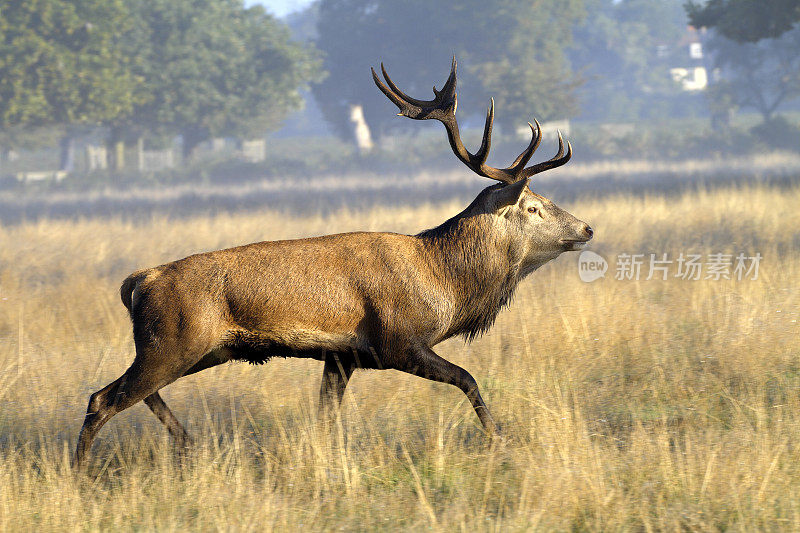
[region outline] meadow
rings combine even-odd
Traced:
[[[471,371],[506,436],[504,443],[488,446],[475,415],[460,390],[393,371],[357,371],[347,391],[339,420],[331,429],[315,423],[322,363],[282,358],[259,367],[235,362],[181,380],[163,390],[163,397],[197,441],[184,456],[177,455],[164,428],[142,403],[116,416],[103,428],[96,442],[88,477],[74,474],[69,463],[90,394],[119,376],[134,357],[130,323],[117,291],[128,272],[203,251],[250,242],[355,230],[381,230],[414,233],[442,222],[466,205],[460,200],[292,215],[271,209],[177,217],[156,213],[136,219],[119,216],[24,221],[0,227],[0,530],[376,530],[380,531],[677,530],[800,530],[800,301],[800,184],[789,183],[682,184],[672,191],[579,194],[558,203],[595,228],[592,249],[610,261],[606,277],[587,284],[578,278],[577,253],[567,254],[528,277],[490,332],[469,345],[456,338],[436,347],[439,354]],[[762,255],[757,279],[681,280],[672,264],[668,279],[647,279],[646,263],[639,280],[615,280],[615,258],[624,253],[665,254],[674,261],[681,253]]]

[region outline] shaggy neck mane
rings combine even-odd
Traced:
[[[491,227],[491,216],[473,209],[478,200],[464,211],[440,225],[416,235],[422,240],[438,279],[453,295],[455,308],[453,320],[446,336],[463,335],[468,342],[490,329],[500,310],[510,302],[520,277],[521,258],[508,240]]]

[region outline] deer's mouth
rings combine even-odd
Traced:
[[[579,250],[583,248],[585,244],[590,240],[588,239],[561,239],[560,241],[568,251],[571,250]]]

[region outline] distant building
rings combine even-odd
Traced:
[[[704,62],[704,52],[700,32],[692,26],[688,26],[686,31],[679,41],[673,45],[658,45],[657,52],[658,57],[671,57],[672,62],[679,64],[669,69],[670,75],[675,82],[679,83],[684,91],[698,91],[705,90],[708,85],[708,74]],[[672,48],[675,53],[670,53]]]
[[[698,91],[706,89],[708,84],[707,72],[705,67],[694,67],[690,69],[679,67],[670,69],[670,75],[675,82],[679,83],[684,91]]]

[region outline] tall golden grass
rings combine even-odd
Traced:
[[[523,281],[512,307],[501,314],[492,332],[470,345],[454,339],[437,347],[439,353],[472,372],[508,438],[502,445],[487,446],[474,414],[459,390],[391,371],[357,371],[348,390],[339,423],[330,432],[315,424],[320,362],[278,359],[261,368],[236,363],[187,378],[165,388],[164,397],[198,442],[184,457],[177,456],[164,429],[142,404],[118,415],[103,429],[94,450],[90,476],[75,475],[68,465],[90,393],[117,377],[133,359],[130,323],[116,291],[128,271],[201,251],[265,239],[279,239],[359,229],[413,232],[439,223],[463,206],[450,204],[337,213],[333,216],[294,218],[271,212],[174,220],[162,215],[137,223],[118,220],[38,221],[0,229],[0,529],[80,530],[121,529],[318,530],[649,530],[800,530],[800,351],[797,283],[800,278],[800,187],[780,189],[754,185],[662,195],[585,198],[565,207],[596,228],[595,250],[612,260],[606,278],[587,284],[578,279],[576,254],[565,255]],[[620,253],[760,253],[763,257],[758,280],[614,280],[613,257]]]

